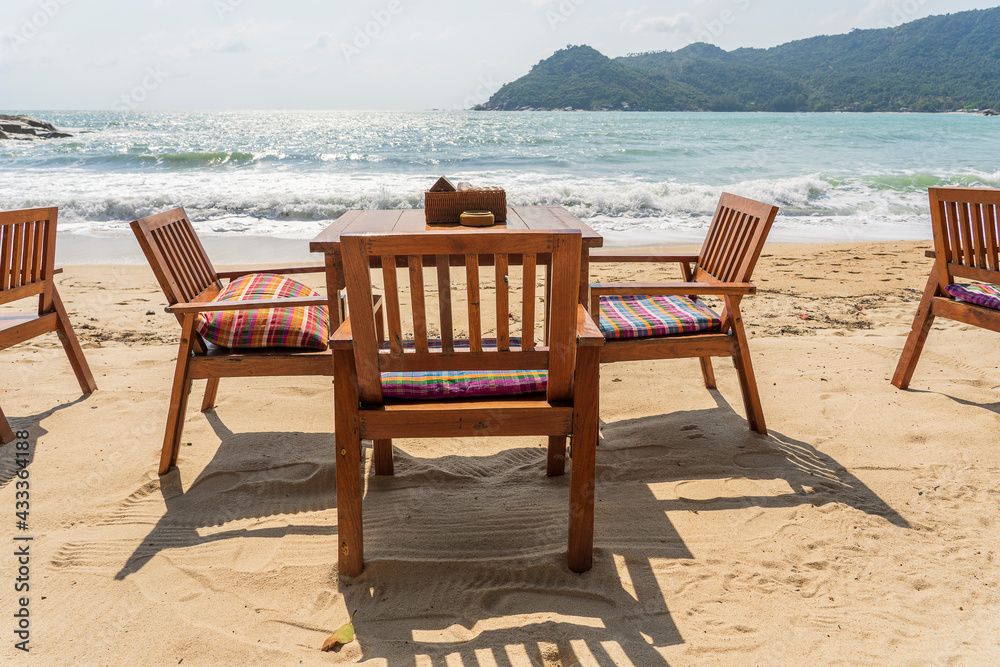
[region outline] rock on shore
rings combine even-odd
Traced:
[[[0,140],[18,139],[23,140],[67,138],[72,134],[61,132],[50,123],[26,116],[0,114]]]

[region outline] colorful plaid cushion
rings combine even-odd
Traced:
[[[952,284],[947,286],[946,290],[953,297],[975,304],[995,309],[1000,309],[1000,286],[994,284],[982,283],[975,283],[973,284]]]
[[[200,313],[198,317],[197,329],[204,338],[219,346],[230,348],[261,348],[284,347],[327,350],[329,335],[329,319],[327,306],[312,306]],[[298,282],[274,274],[252,274],[235,279],[220,292],[214,302],[321,296],[310,288]]]
[[[520,395],[547,391],[547,371],[434,371],[432,372],[392,372],[382,373],[382,384],[383,396],[387,398],[422,400],[426,399],[457,398]]]
[[[609,296],[600,298],[600,329],[607,339],[620,339],[659,336],[707,331],[720,328],[721,322],[719,316],[706,306],[683,296]]]

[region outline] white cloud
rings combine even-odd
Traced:
[[[306,51],[314,51],[323,53],[327,52],[331,52],[339,49],[341,42],[329,32],[323,32],[319,34],[302,49]]]
[[[246,52],[262,36],[275,30],[275,26],[260,22],[252,22],[219,29],[207,34],[193,31],[188,32],[180,38],[160,32],[147,36],[144,40],[145,45],[157,45],[145,48],[140,52],[153,53],[177,60],[184,60],[210,54],[229,54]],[[164,49],[158,48],[159,44],[174,44],[171,48]]]
[[[866,6],[860,11],[858,18],[863,21],[873,18],[883,13],[891,12],[893,5],[893,0],[869,0]]]
[[[638,20],[628,20],[622,25],[622,29],[630,29],[635,32],[679,33],[691,31],[695,26],[695,19],[693,15],[687,12],[681,12],[673,16],[663,16],[645,17]]]

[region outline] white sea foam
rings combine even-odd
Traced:
[[[442,173],[472,183],[505,186],[512,205],[562,205],[611,238],[624,243],[685,243],[701,238],[723,190],[777,204],[782,210],[771,236],[772,240],[853,240],[929,238],[926,187],[945,184],[1000,186],[993,147],[1000,136],[1000,123],[979,117],[778,115],[774,114],[575,114],[353,113],[277,114],[236,112],[220,114],[148,114],[123,117],[102,113],[52,115],[57,124],[91,132],[63,142],[3,142],[0,146],[0,209],[59,205],[61,230],[74,234],[130,236],[128,221],[183,204],[202,233],[211,236],[258,235],[296,239],[310,238],[348,209],[420,208],[424,189]],[[932,148],[939,143],[952,147],[944,152]]]
[[[196,172],[160,174],[117,173],[113,174],[61,173],[62,186],[18,197],[6,193],[18,190],[19,180],[36,182],[40,174],[20,174],[6,179],[13,186],[0,197],[0,207],[8,209],[47,205],[60,206],[60,228],[71,233],[128,233],[127,222],[182,204],[203,233],[268,235],[289,238],[309,238],[348,209],[420,208],[428,177],[390,174],[345,177],[322,173],[267,173],[248,171],[208,175]],[[779,205],[782,214],[775,228],[799,237],[820,240],[843,238],[845,227],[864,238],[866,229],[895,230],[900,238],[926,237],[926,189],[886,187],[879,179],[834,179],[819,173],[784,179],[756,179],[724,185],[669,182],[645,182],[628,179],[559,179],[536,174],[530,184],[524,175],[481,174],[477,181],[506,184],[510,205],[562,205],[601,231],[659,233],[667,243],[671,232],[682,234],[704,230],[721,192],[726,191]],[[954,180],[995,184],[999,175],[955,175]],[[948,176],[932,176],[935,182],[947,182]]]

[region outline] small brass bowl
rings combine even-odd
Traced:
[[[482,227],[493,226],[495,219],[494,213],[487,211],[466,211],[461,214],[460,218],[460,222],[463,226],[478,227]]]

